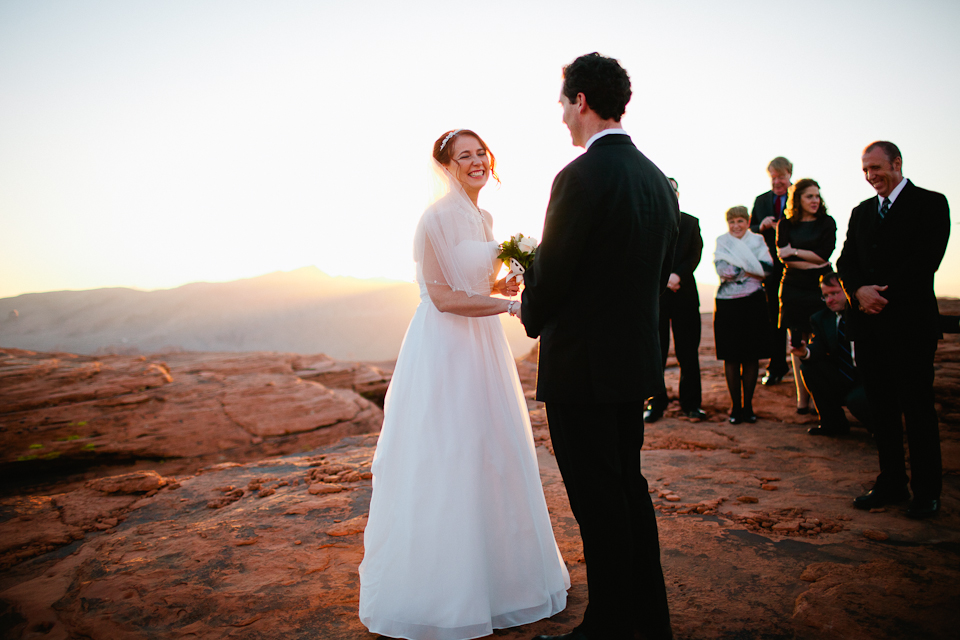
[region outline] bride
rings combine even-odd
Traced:
[[[497,316],[501,313],[519,314],[519,302],[490,297],[493,291],[512,296],[519,288],[513,280],[494,281],[500,265],[490,214],[478,208],[478,195],[492,174],[496,178],[494,156],[475,132],[457,129],[438,138],[433,147],[434,199],[422,216],[415,235],[414,250],[421,301],[406,333],[385,403],[385,417],[373,464],[373,491],[364,539],[365,555],[360,567],[360,619],[371,632],[414,640],[462,640],[490,635],[493,629],[526,624],[555,614],[565,608],[569,577],[555,541],[541,485],[528,414],[512,354]]]

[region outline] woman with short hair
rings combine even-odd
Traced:
[[[758,420],[751,405],[759,370],[759,359],[769,357],[769,323],[762,283],[764,275],[772,269],[773,263],[763,237],[749,230],[749,214],[746,206],[735,206],[727,210],[726,217],[729,232],[718,238],[713,262],[721,282],[716,295],[714,319],[715,345],[718,359],[724,361],[724,371],[731,399],[730,424],[738,424],[742,422],[754,423]]]

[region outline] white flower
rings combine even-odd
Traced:
[[[517,243],[520,250],[526,253],[532,253],[538,248],[538,243],[536,239],[531,237],[525,237]]]

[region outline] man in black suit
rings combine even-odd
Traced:
[[[699,362],[699,348],[701,337],[700,303],[694,273],[701,260],[703,244],[698,218],[681,211],[678,237],[673,263],[666,290],[660,296],[659,332],[662,361],[665,369],[668,355],[671,323],[673,327],[675,355],[680,369],[679,388],[679,401],[683,414],[693,419],[702,420],[707,416],[701,409],[702,395]],[[644,413],[644,422],[653,423],[661,418],[669,401],[665,391],[651,399]],[[678,182],[673,178],[668,179],[679,200]]]
[[[750,228],[752,232],[763,235],[773,261],[773,270],[763,279],[763,287],[766,297],[771,330],[770,339],[771,355],[767,370],[761,382],[767,386],[777,385],[782,380],[788,370],[786,359],[786,328],[778,328],[779,320],[779,289],[784,267],[778,256],[776,241],[777,224],[782,217],[786,202],[787,191],[791,183],[793,164],[785,157],[776,157],[769,164],[767,170],[771,180],[771,190],[762,194],[756,198],[751,215]]]
[[[836,273],[828,272],[819,278],[822,296],[827,308],[817,312],[810,319],[812,330],[810,344],[791,349],[792,353],[800,358],[804,383],[814,399],[820,420],[820,425],[808,429],[809,435],[844,435],[849,432],[849,424],[843,409],[845,405],[861,423],[867,424],[869,408],[865,391],[855,360],[855,345],[850,339],[850,330],[847,318],[847,300]]]
[[[940,336],[938,304],[934,292],[934,276],[946,250],[950,228],[948,201],[942,194],[919,188],[903,177],[901,151],[892,143],[882,140],[868,145],[862,155],[863,172],[879,196],[862,202],[852,212],[843,249],[837,263],[842,283],[853,310],[851,317],[856,345],[856,357],[871,407],[871,417],[878,448],[880,473],[872,490],[854,500],[856,508],[868,509],[909,499],[902,434],[905,426],[910,452],[913,499],[906,514],[917,519],[934,515],[940,510],[942,469],[938,421],[933,392],[934,371],[933,361]]]
[[[649,640],[672,639],[655,514],[640,466],[644,401],[665,390],[658,334],[658,302],[670,272],[679,223],[678,202],[664,174],[636,148],[619,123],[631,94],[629,77],[616,60],[589,53],[565,67],[560,101],[573,144],[587,150],[559,173],[553,183],[541,241],[533,265],[527,271],[520,315],[529,336],[540,337],[537,399],[545,402],[554,451],[581,534],[587,571],[589,601],[582,623],[571,633],[555,637],[567,640],[632,640],[637,631]],[[589,261],[603,266],[601,272],[583,267]]]

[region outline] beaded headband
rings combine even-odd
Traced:
[[[447,134],[441,143],[440,147],[440,151],[442,151],[449,140],[464,129],[456,129]]]

